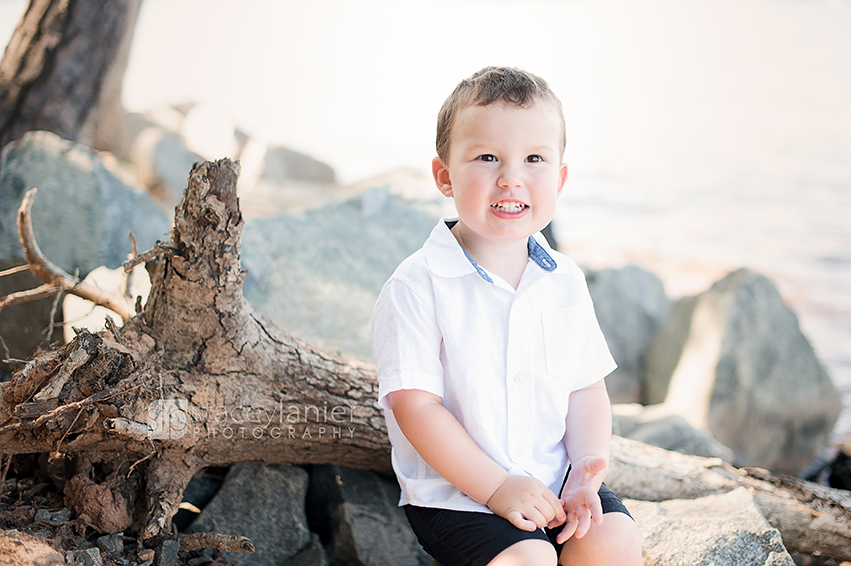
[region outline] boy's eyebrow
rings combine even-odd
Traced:
[[[472,143],[464,146],[466,150],[471,151],[491,149],[494,145],[493,143]],[[541,152],[546,150],[557,151],[557,149],[550,145],[546,144],[541,144],[528,147],[525,151],[536,152]]]

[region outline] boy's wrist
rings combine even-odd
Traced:
[[[493,496],[502,486],[510,475],[504,470],[500,469],[501,473],[495,474],[480,482],[482,488],[481,493],[477,493],[476,496],[469,494],[475,501],[486,506]]]

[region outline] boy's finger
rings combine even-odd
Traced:
[[[564,523],[565,523],[566,517],[560,520],[558,518],[554,518],[548,522],[547,527],[548,528],[553,529],[558,526]]]
[[[538,528],[543,528],[547,524],[549,520],[545,513],[540,509],[535,506],[522,515],[525,515],[525,519],[531,522]]]
[[[548,501],[542,501],[537,505],[536,505],[534,510],[541,515],[542,520],[543,519],[544,523],[548,523],[554,519],[556,515],[555,510],[549,503]],[[537,522],[537,517],[526,517]]]
[[[575,532],[577,527],[577,523],[575,514],[571,512],[572,513],[568,513],[567,519],[564,527],[561,531],[557,536],[556,540],[558,544],[563,544],[573,536]]]
[[[603,519],[603,511],[601,502],[600,498],[598,494],[594,493],[595,494],[589,494],[586,501],[586,504],[590,510],[591,515],[591,519],[597,524],[601,523]]]
[[[536,524],[529,520],[525,519],[519,511],[513,510],[507,513],[505,517],[512,524],[516,527],[521,530],[532,532],[538,528]]]
[[[591,525],[591,517],[589,509],[583,506],[578,509],[578,523],[574,535],[578,539],[580,539],[586,535]]]
[[[549,517],[551,521],[555,520],[557,525],[565,521],[566,515],[563,507],[563,503],[553,492],[549,491],[545,494],[545,498],[551,506],[554,513],[553,516]]]
[[[591,475],[596,475],[606,470],[607,466],[606,460],[602,458],[592,458],[587,461],[585,465],[586,471]]]

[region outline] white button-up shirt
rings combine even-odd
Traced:
[[[597,382],[616,368],[598,324],[583,273],[570,259],[552,250],[539,233],[529,239],[529,260],[517,289],[474,263],[450,232],[446,219],[441,219],[422,248],[404,261],[384,286],[374,309],[373,322],[374,350],[379,382],[379,406],[384,409],[392,450],[392,463],[402,490],[400,503],[457,510],[491,512],[439,476],[419,455],[400,430],[386,397],[391,391],[417,388],[438,395],[480,448],[511,474],[534,476],[558,495],[569,462],[564,444],[569,394]],[[569,434],[582,434],[582,430],[570,430]]]

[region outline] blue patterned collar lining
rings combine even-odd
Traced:
[[[538,265],[542,270],[549,272],[554,272],[557,268],[557,263],[541,245],[537,241],[534,236],[530,236],[527,243],[528,257]],[[462,246],[464,254],[481,278],[489,283],[494,284],[492,279],[485,270],[478,265]],[[447,224],[450,228],[453,226]]]

